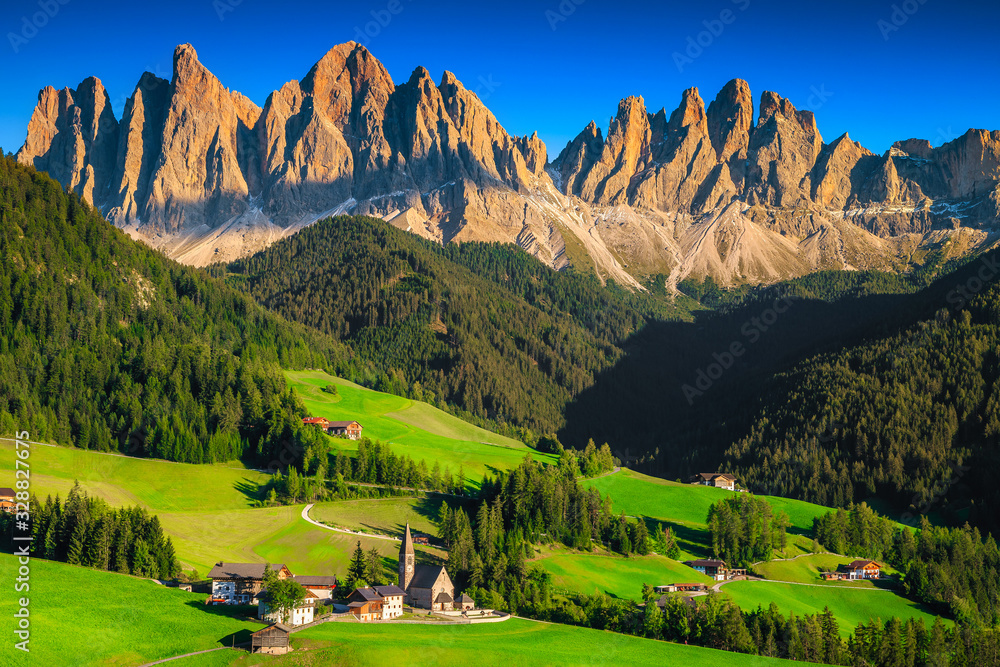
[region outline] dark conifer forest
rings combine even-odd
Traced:
[[[673,480],[701,470],[728,469],[753,491],[791,496],[839,507],[876,497],[895,515],[931,514],[996,531],[1000,493],[987,477],[998,461],[1000,300],[992,256],[944,264],[936,255],[913,273],[825,272],[770,286],[725,290],[710,281],[685,280],[677,297],[658,289],[633,293],[581,270],[553,271],[514,246],[469,243],[440,246],[371,218],[342,217],[321,222],[250,258],[202,271],[179,265],[121,233],[46,176],[4,158],[0,167],[0,429],[27,429],[35,439],[181,461],[208,462],[240,458],[265,465],[287,447],[301,453],[315,447],[315,434],[299,428],[304,410],[281,376],[281,368],[322,368],[366,386],[424,401],[534,445],[541,442],[582,449],[587,441],[606,442],[622,464]]]

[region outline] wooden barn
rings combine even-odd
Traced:
[[[261,653],[275,655],[281,655],[285,654],[291,650],[289,643],[289,634],[292,628],[280,623],[272,623],[272,624],[253,633],[252,632],[251,649],[251,653]]]

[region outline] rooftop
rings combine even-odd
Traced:
[[[218,562],[207,575],[209,579],[263,579],[266,564],[262,563],[228,563]],[[278,572],[285,568],[285,564],[275,563],[271,565],[271,569]]]

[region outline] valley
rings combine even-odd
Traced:
[[[0,665],[14,667],[466,665],[760,665],[806,663],[852,667],[1000,667],[1000,491],[991,474],[1000,464],[1000,134],[995,121],[1000,95],[990,84],[1000,9],[908,1],[898,6],[728,3],[630,6],[599,1],[484,6],[446,1],[341,6],[307,1],[265,8],[237,0],[156,8],[95,0],[86,8],[60,0],[11,22],[0,118],[0,166],[0,535]],[[830,34],[850,49],[823,46]]]

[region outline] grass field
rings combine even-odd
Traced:
[[[166,588],[147,580],[41,560],[31,560],[30,591],[25,594],[30,600],[30,655],[14,649],[11,618],[15,610],[13,591],[0,595],[0,614],[5,618],[6,636],[0,646],[0,665],[47,665],[65,667],[81,665],[136,665],[152,660],[229,644],[236,632],[236,643],[248,639],[250,631],[260,628],[262,624],[230,617],[225,608],[203,606],[204,595]],[[0,580],[12,582],[18,562],[13,555],[0,553]]]
[[[249,507],[253,499],[243,491],[266,481],[268,475],[244,468],[238,463],[207,465],[180,464],[158,460],[133,458],[65,447],[34,445],[31,456],[32,488],[41,499],[47,494],[64,496],[78,479],[90,494],[101,497],[115,506],[137,504],[160,511],[205,511]],[[14,441],[0,439],[0,470],[10,471],[14,470]]]
[[[712,580],[681,563],[662,556],[638,556],[627,558],[619,556],[572,553],[561,553],[557,552],[535,562],[553,575],[553,588],[588,594],[603,592],[618,598],[640,600],[643,583],[653,586],[681,582],[701,582],[711,584]]]
[[[873,588],[825,587],[757,581],[737,581],[726,584],[721,590],[728,595],[743,609],[748,611],[759,606],[766,608],[771,602],[775,602],[784,615],[793,612],[798,615],[819,613],[828,605],[840,624],[841,633],[845,636],[854,630],[857,624],[875,618],[885,621],[894,616],[904,620],[910,617],[922,618],[929,628],[935,617],[923,606],[899,596],[890,591]]]
[[[338,527],[396,536],[402,535],[407,522],[413,531],[420,532],[435,536],[438,535],[437,520],[444,500],[442,496],[429,494],[419,498],[390,498],[371,500],[342,501],[319,503],[314,506],[310,515],[314,520],[325,522]]]
[[[679,483],[648,476],[624,468],[618,473],[584,481],[586,485],[594,487],[603,495],[610,495],[615,513],[623,511],[628,515],[671,524],[684,558],[699,558],[711,556],[706,520],[710,505],[732,494],[726,490],[705,486]],[[784,511],[789,517],[791,525],[787,551],[782,555],[793,556],[808,552],[812,542],[804,536],[811,534],[813,517],[828,512],[828,508],[802,501],[763,495],[775,511]]]
[[[195,567],[202,576],[219,560],[230,562],[260,562],[264,560],[285,563],[295,574],[345,573],[351,555],[359,540],[366,551],[374,547],[394,564],[399,547],[398,542],[361,537],[322,529],[301,520],[302,505],[295,506],[211,512],[159,513],[165,532],[171,536],[180,561],[185,569]]]
[[[462,466],[468,480],[478,482],[486,475],[516,467],[527,454],[539,461],[556,462],[555,456],[540,453],[515,440],[476,427],[427,404],[367,389],[319,371],[285,371],[286,378],[304,402],[311,415],[334,420],[357,420],[363,425],[365,437],[391,444],[396,453],[408,455],[416,461],[425,460],[429,468],[437,461],[443,470],[446,465],[455,475]],[[356,450],[356,442],[334,438],[336,446],[348,451]],[[337,385],[338,397],[327,394],[320,389],[329,384]]]
[[[586,481],[587,485],[597,488],[603,495],[611,494],[615,512],[623,511],[632,516],[640,516],[705,526],[709,505],[732,494],[728,491],[712,487],[674,482],[641,474],[637,472],[625,469],[618,473]],[[829,508],[802,501],[770,496],[760,496],[767,500],[775,511],[783,511],[789,516],[791,527],[799,532],[812,532],[813,517],[830,512]]]
[[[874,588],[885,587],[889,584],[884,581],[876,583],[870,580],[846,581],[825,581],[820,578],[820,572],[827,571],[834,571],[841,565],[845,565],[851,562],[854,558],[839,556],[832,554],[817,554],[786,561],[773,561],[756,566],[755,571],[761,576],[770,580],[837,586],[849,588]],[[896,574],[895,570],[889,566],[883,564],[882,570],[883,574],[891,575]]]
[[[506,666],[547,665],[684,665],[688,667],[713,667],[720,664],[739,667],[791,664],[783,661],[657,641],[577,627],[512,619],[498,624],[433,626],[428,625],[328,623],[293,634],[292,645],[298,650],[281,657],[240,654],[222,651],[177,661],[177,667],[209,667],[263,665],[314,667],[336,664],[351,666],[397,664],[456,666],[502,664]]]

